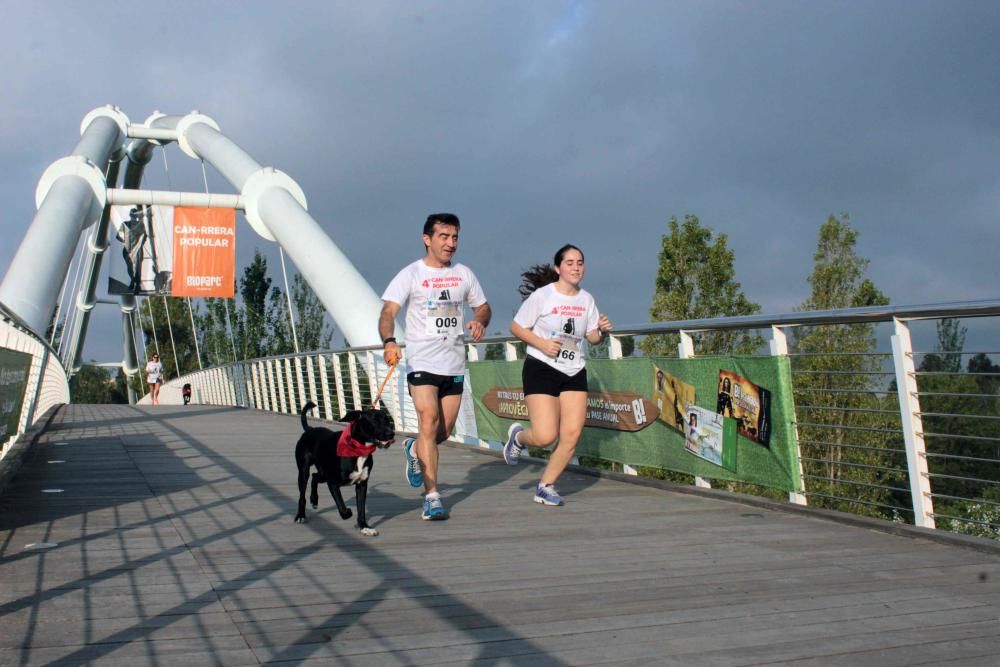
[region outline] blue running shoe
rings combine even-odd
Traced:
[[[534,502],[550,506],[558,506],[563,505],[563,501],[553,485],[543,485],[540,482],[536,488],[536,492],[534,498]]]
[[[405,468],[405,475],[407,480],[411,487],[419,487],[423,485],[423,475],[420,463],[413,451],[415,444],[415,439],[411,438],[404,439],[403,450],[406,459]]]
[[[508,429],[508,438],[503,448],[503,455],[505,462],[509,465],[517,465],[524,447],[517,442],[516,435],[524,430],[523,426],[519,423],[515,423]]]
[[[448,514],[444,507],[440,497],[430,498],[425,497],[423,503],[423,508],[422,519],[426,521],[443,520],[448,519]]]

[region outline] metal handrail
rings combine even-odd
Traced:
[[[961,434],[934,433],[920,422],[925,418],[929,427],[945,417],[971,417],[986,423],[1000,418],[991,414],[963,415],[929,406],[921,411],[920,400],[941,396],[996,398],[988,394],[929,391],[935,378],[914,368],[907,322],[916,319],[1000,317],[1000,299],[911,306],[889,306],[650,323],[617,326],[611,338],[673,334],[685,336],[698,331],[726,331],[771,327],[776,339],[784,340],[783,329],[798,327],[831,326],[893,322],[897,333],[892,352],[809,354],[791,351],[793,380],[824,375],[855,376],[858,386],[828,388],[794,387],[795,397],[823,394],[835,401],[850,395],[865,396],[872,407],[839,407],[827,404],[799,405],[792,420],[794,426],[815,436],[825,432],[872,434],[872,442],[825,443],[804,433],[797,445],[813,449],[800,455],[797,463],[811,468],[801,472],[805,485],[791,500],[845,508],[856,506],[877,507],[897,518],[899,512],[911,513],[918,524],[934,528],[933,497],[945,502],[980,502],[976,497],[962,498],[931,491],[930,480],[966,479],[941,466],[976,462],[987,466],[996,460],[941,448],[942,438],[947,446],[960,441],[995,442],[991,437]],[[373,345],[298,354],[287,354],[231,363],[187,376],[202,378],[206,402],[234,403],[266,410],[292,412],[308,398],[319,404],[326,418],[336,418],[337,411],[360,405],[374,393],[371,383],[381,381],[385,372],[381,346]],[[861,356],[876,360],[893,359],[896,379],[906,379],[897,391],[882,381],[894,373],[887,371],[814,371],[798,368],[799,361],[822,356]],[[397,375],[387,403],[402,431],[415,429],[415,418],[404,384]],[[471,359],[481,359],[489,346],[503,346],[505,358],[509,359],[517,339],[510,334],[489,336],[476,343],[467,342]],[[881,471],[890,478],[863,480],[838,478],[816,466],[836,466],[843,470]],[[863,490],[909,493],[913,507],[898,507]],[[476,436],[474,416],[462,426],[457,431],[465,441],[482,445]],[[823,423],[824,416],[842,422],[837,412],[872,418],[872,423]],[[836,447],[849,454],[840,460],[827,459],[817,448]],[[924,451],[924,438],[934,439],[935,452]],[[897,350],[899,332],[905,333],[905,344]],[[943,510],[945,514],[958,515],[953,506]],[[947,526],[953,530],[960,517]],[[619,469],[635,472],[627,464]]]

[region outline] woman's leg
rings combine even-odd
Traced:
[[[561,415],[559,422],[559,441],[549,460],[541,478],[541,483],[546,485],[555,483],[573,457],[585,422],[587,406],[587,393],[583,391],[567,391],[561,393],[557,400],[558,410]]]
[[[560,403],[558,397],[545,394],[530,394],[525,396],[530,422],[530,427],[519,434],[517,438],[519,445],[546,448],[554,444],[559,433],[560,413]]]

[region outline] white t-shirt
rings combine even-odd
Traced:
[[[476,277],[468,267],[459,263],[443,268],[432,268],[421,260],[417,260],[401,270],[390,283],[382,296],[383,301],[390,301],[406,308],[406,352],[407,372],[421,371],[441,375],[458,375],[464,373],[465,365],[464,331],[465,305],[476,308],[486,303],[486,298]]]
[[[560,352],[555,358],[549,357],[533,346],[527,346],[527,354],[570,376],[576,374],[585,367],[587,347],[585,333],[597,329],[599,316],[595,301],[590,293],[582,289],[574,296],[563,295],[556,290],[554,282],[534,291],[523,303],[513,320],[543,339],[560,338],[562,345]]]
[[[147,379],[147,383],[150,384],[158,383],[162,381],[163,368],[161,362],[149,361],[146,366]]]

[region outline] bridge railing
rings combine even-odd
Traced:
[[[5,453],[9,445],[52,406],[69,402],[69,387],[67,377],[57,355],[47,342],[39,338],[21,320],[0,305],[0,432],[0,456]]]
[[[698,333],[728,331],[763,333],[771,342],[760,354],[789,356],[791,365],[802,488],[788,495],[789,502],[829,508],[924,526],[1000,538],[1000,367],[991,366],[987,351],[935,350],[935,325],[941,321],[1000,317],[1000,300],[897,307],[891,306],[655,323],[616,328],[610,344],[610,358],[621,358],[623,340],[673,334],[679,337],[678,358],[696,357]],[[390,371],[381,360],[381,348],[358,348],[256,359],[193,373],[167,383],[161,391],[161,402],[180,402],[182,384],[191,383],[194,403],[237,406],[293,414],[310,400],[318,405],[316,416],[331,420],[370,402]],[[389,378],[382,396],[400,431],[416,431],[416,419],[401,371]],[[806,332],[838,341],[857,326],[866,326],[877,342],[875,351],[811,349]],[[516,361],[520,353],[512,336],[496,336],[467,347],[470,361],[498,357]],[[500,445],[478,439],[470,391],[468,382],[454,438],[467,443],[496,448]],[[683,475],[625,465],[616,467],[624,472],[684,479]],[[724,488],[740,492],[769,494],[768,490],[730,482],[718,482]],[[971,371],[955,361],[975,358],[979,364]],[[912,328],[923,348],[914,350]],[[613,468],[616,464],[588,461],[591,465]],[[709,486],[712,480],[693,478],[695,484]],[[987,326],[987,338],[996,327]]]

